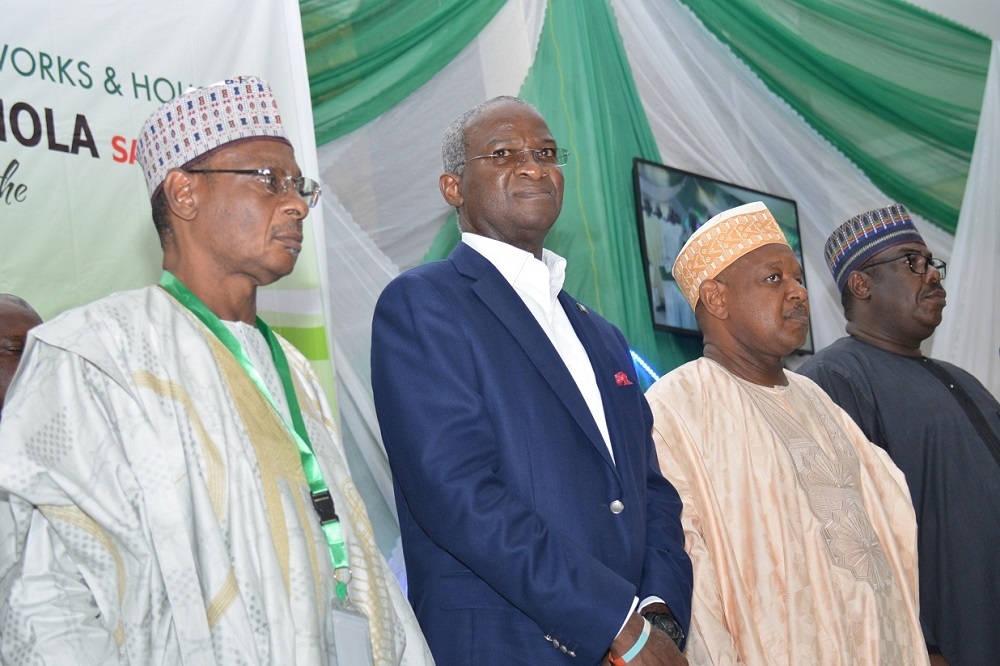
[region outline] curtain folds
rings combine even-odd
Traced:
[[[604,2],[579,2],[575,0],[550,0],[536,58],[518,95],[538,107],[560,146],[569,149],[571,157],[564,169],[565,189],[562,213],[546,241],[546,247],[567,258],[566,290],[621,328],[632,347],[658,370],[673,368],[701,354],[700,344],[689,338],[654,334],[647,297],[643,261],[640,253],[632,181],[632,159],[637,156],[659,162],[659,153],[637,91],[610,5]],[[439,237],[427,259],[445,257],[459,236],[453,225],[447,225],[441,233],[450,243]]]
[[[856,214],[894,201],[788,105],[766,87],[760,78],[707,31],[690,9],[679,0],[611,0],[648,120],[666,164],[797,201],[806,281],[809,290],[814,347],[819,350],[844,334],[844,319],[838,292],[823,259],[823,243],[836,226]],[[935,255],[949,259],[953,237],[916,215],[914,219]]]
[[[989,61],[990,39],[900,0],[683,0],[713,34],[750,66],[772,90],[787,101],[806,121],[857,165],[887,194],[947,231],[955,231],[971,157]]]
[[[386,284],[401,271],[418,264],[451,212],[436,184],[442,169],[440,139],[450,121],[482,100],[501,94],[517,94],[535,54],[545,10],[544,0],[509,0],[448,64],[399,102],[362,126],[318,147],[319,175],[324,191],[322,199],[329,289],[325,295],[330,310],[341,428],[352,471],[373,520],[380,548],[402,580],[391,478],[374,411],[369,361],[372,317],[375,301]]]
[[[955,364],[976,376],[996,397],[1000,398],[1000,364],[997,351],[1000,346],[1000,316],[996,313],[1000,299],[1000,234],[996,231],[1000,218],[1000,190],[997,186],[997,174],[1000,170],[1000,42],[993,42],[991,62],[969,178],[962,205],[959,224],[946,282],[948,305],[944,311],[944,317],[934,336],[932,355]]]
[[[409,0],[402,2],[395,0],[300,0],[300,6],[307,58],[317,144],[322,145],[369,122],[405,98],[445,66],[481,31],[506,0]]]

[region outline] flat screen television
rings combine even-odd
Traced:
[[[670,270],[678,253],[693,231],[718,213],[743,204],[762,201],[772,213],[802,264],[801,240],[796,204],[793,200],[635,157],[633,168],[636,216],[641,250],[645,268],[647,295],[655,328],[675,333],[697,336],[702,335],[693,313],[673,279]],[[800,353],[811,353],[813,349],[811,328]]]

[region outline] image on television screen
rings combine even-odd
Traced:
[[[633,169],[636,213],[640,244],[646,271],[647,295],[655,327],[666,331],[691,335],[701,335],[693,312],[672,277],[671,270],[677,254],[693,232],[716,214],[743,204],[760,201],[771,211],[796,255],[802,264],[802,252],[796,203],[790,199],[722,181],[635,157]],[[800,353],[813,352],[811,327]]]

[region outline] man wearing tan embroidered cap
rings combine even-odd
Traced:
[[[187,92],[155,110],[141,130],[136,158],[142,166],[164,255],[161,284],[114,295],[66,313],[33,330],[0,427],[0,625],[3,662],[69,664],[426,664],[431,659],[416,620],[377,548],[365,508],[351,480],[344,451],[322,388],[304,356],[257,317],[256,290],[292,272],[303,243],[303,220],[320,195],[318,184],[301,174],[269,85],[256,77],[241,77]]]
[[[662,472],[675,485],[684,503],[682,520],[696,580],[686,656],[692,664],[819,664],[828,665],[928,663],[918,621],[914,515],[904,477],[884,453],[869,443],[851,419],[810,380],[784,371],[781,358],[803,345],[807,331],[808,303],[801,267],[770,212],[759,201],[714,216],[689,239],[677,257],[672,271],[704,334],[704,357],[673,370],[646,391],[654,416],[653,435]]]

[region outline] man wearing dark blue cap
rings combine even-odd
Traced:
[[[841,292],[848,336],[834,342],[800,367],[799,372],[813,379],[853,417],[871,441],[886,450],[906,476],[917,516],[921,623],[933,664],[995,664],[1000,650],[1000,563],[995,551],[1000,535],[1000,404],[979,381],[959,367],[923,356],[920,347],[940,323],[945,302],[945,262],[933,257],[903,206],[898,204],[857,215],[836,229],[825,245],[826,260]]]

